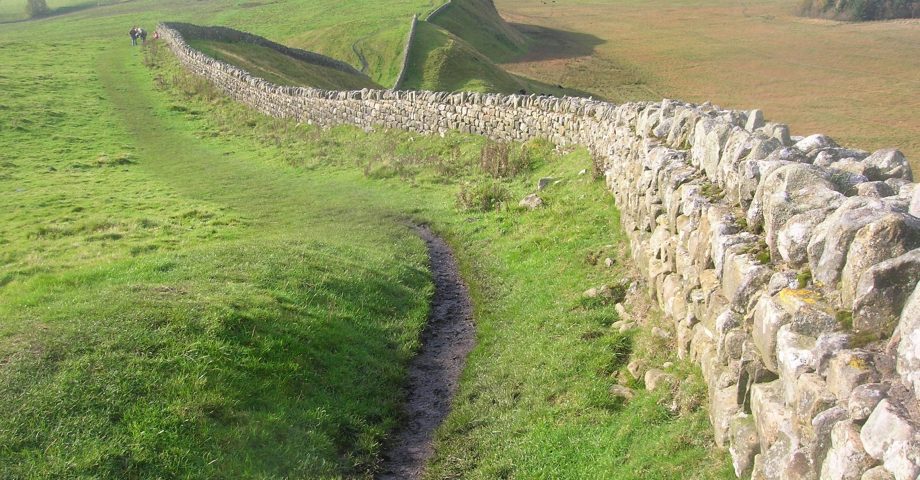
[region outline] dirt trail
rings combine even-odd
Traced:
[[[417,226],[416,231],[427,244],[435,289],[427,326],[422,334],[420,351],[410,364],[407,402],[405,406],[405,422],[395,434],[384,455],[384,465],[376,478],[380,480],[421,478],[427,461],[433,452],[432,443],[434,431],[448,414],[466,358],[475,343],[475,329],[472,317],[472,308],[467,288],[460,276],[456,262],[447,244],[424,226]]]

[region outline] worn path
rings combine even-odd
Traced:
[[[385,463],[377,479],[421,479],[426,462],[433,453],[432,443],[434,431],[448,414],[467,356],[475,343],[475,330],[472,318],[472,308],[467,287],[463,282],[453,255],[446,243],[424,226],[415,228],[427,245],[435,288],[428,323],[422,334],[422,345],[418,354],[410,364],[407,402],[405,408],[405,420],[384,454]]]

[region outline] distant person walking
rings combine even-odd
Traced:
[[[132,27],[129,33],[132,42],[132,46],[136,46],[137,44],[138,32],[138,27],[134,26],[136,27]]]
[[[141,28],[138,28],[137,31],[138,33],[138,37],[142,40],[142,44],[146,46],[147,31]]]

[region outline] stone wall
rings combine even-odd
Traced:
[[[445,11],[451,4],[451,0],[447,0],[446,2],[434,10],[425,17],[425,22],[430,22],[437,16]]]
[[[841,147],[827,136],[791,137],[785,125],[765,122],[761,111],[735,111],[668,100],[617,105],[587,99],[488,94],[368,90],[343,92],[276,86],[189,48],[175,30],[162,25],[159,32],[188,70],[205,77],[230,96],[266,114],[324,126],[347,124],[437,134],[457,130],[503,141],[524,141],[541,136],[561,145],[582,144],[592,153],[618,203],[634,260],[645,277],[651,293],[675,328],[679,356],[698,362],[708,385],[712,425],[718,445],[729,449],[737,475],[762,479],[882,479],[915,480],[920,472],[920,308],[920,192],[905,158],[896,149],[867,152]]]
[[[410,27],[402,55],[401,67],[394,83],[393,90],[399,89],[405,80],[409,64],[411,50],[414,42],[416,29],[418,21],[418,16],[414,14],[411,20]]]

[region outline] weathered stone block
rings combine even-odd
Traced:
[[[775,301],[773,297],[762,295],[754,307],[753,314],[752,339],[766,367],[774,372],[778,372],[778,367],[776,359],[776,337],[780,328],[792,320],[792,316]]]
[[[829,287],[836,287],[847,259],[847,255],[851,243],[860,229],[891,211],[891,207],[887,206],[882,200],[865,197],[852,197],[843,202],[840,207],[815,229],[808,246],[809,261],[814,279]]]
[[[859,422],[867,419],[876,407],[880,401],[886,397],[889,387],[888,385],[880,383],[870,383],[857,386],[853,389],[847,402],[847,408],[850,419]]]
[[[740,413],[731,419],[729,426],[729,452],[732,458],[732,463],[736,476],[740,478],[745,478],[752,473],[754,464],[754,458],[760,451],[760,444],[756,426],[751,415]]]
[[[745,252],[744,246],[737,245],[729,248],[725,255],[725,263],[722,278],[722,292],[725,297],[736,310],[743,311],[756,299],[755,294],[765,287],[772,273],[770,269],[757,261],[754,256]]]
[[[814,371],[815,367],[815,360],[813,352],[816,342],[815,338],[799,334],[792,331],[789,324],[782,326],[778,332],[776,342],[776,356],[780,378],[784,391],[785,402],[792,405],[795,401],[795,397],[798,384],[797,380],[802,374]]]
[[[868,268],[861,274],[853,295],[853,326],[855,332],[871,334],[880,338],[888,338],[893,332],[903,309],[906,312],[906,302],[920,281],[920,249],[915,249],[900,256],[883,261]],[[860,248],[867,257],[878,257],[864,250]],[[896,252],[901,249],[891,247]]]
[[[791,432],[791,418],[785,407],[782,386],[778,380],[772,382],[753,385],[751,396],[751,408],[761,445],[761,450],[766,452],[780,437],[781,432]]]
[[[867,420],[860,433],[861,442],[865,447],[866,451],[875,459],[883,461],[885,468],[893,474],[897,480],[915,480],[920,474],[920,429],[910,422],[907,412],[887,399],[882,399]]]
[[[860,438],[859,427],[853,421],[841,421],[834,425],[831,436],[832,445],[822,465],[820,480],[860,480],[863,472],[877,463],[866,451]]]
[[[838,398],[845,399],[849,397],[854,388],[862,384],[878,382],[879,376],[874,365],[874,361],[870,353],[860,350],[846,350],[837,353],[828,363],[826,380],[830,391]]]
[[[871,180],[884,180],[890,178],[901,178],[909,181],[913,180],[911,169],[907,160],[899,150],[893,149],[883,149],[875,152],[863,161],[869,167],[867,175]]]
[[[765,239],[773,254],[778,256],[777,239],[780,230],[793,216],[813,210],[820,210],[825,213],[829,207],[835,207],[843,202],[845,197],[836,190],[836,185],[830,181],[830,175],[824,170],[811,165],[795,163],[778,168],[767,176],[762,183],[761,201],[763,206],[764,229]]]

